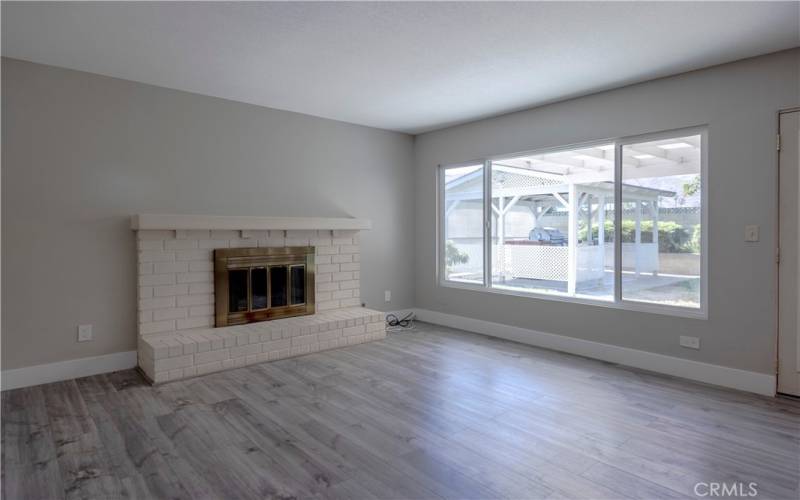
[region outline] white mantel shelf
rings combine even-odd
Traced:
[[[370,219],[344,218],[300,217],[224,216],[159,214],[139,214],[131,216],[131,226],[133,230],[278,230],[368,230],[372,228]]]

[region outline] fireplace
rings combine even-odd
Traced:
[[[363,307],[360,292],[361,265],[360,232],[370,229],[370,222],[362,219],[141,214],[132,217],[131,224],[136,233],[138,256],[138,365],[149,380],[156,384],[269,361],[283,359],[382,339],[386,337],[384,313]]]
[[[313,314],[315,310],[315,291],[314,280],[315,248],[311,246],[295,247],[237,248],[214,249],[214,276],[215,326],[219,327]]]

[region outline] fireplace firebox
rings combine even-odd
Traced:
[[[314,261],[314,246],[302,247],[250,248],[215,249],[214,256],[215,324],[218,327],[312,314],[315,310]]]

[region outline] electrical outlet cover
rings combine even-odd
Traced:
[[[78,342],[84,342],[93,340],[93,336],[92,325],[91,324],[87,325],[78,325]]]
[[[680,336],[680,346],[695,349],[700,349],[700,340],[698,337],[684,336]]]

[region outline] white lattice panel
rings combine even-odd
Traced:
[[[524,245],[505,245],[503,249],[505,266],[504,270],[514,278],[521,278],[559,281],[568,281],[568,248],[564,246]]]

